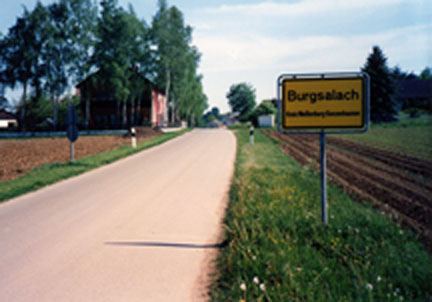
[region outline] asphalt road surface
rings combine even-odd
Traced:
[[[4,203],[0,205],[0,301],[206,301],[205,290],[211,261],[220,243],[221,225],[234,166],[236,143],[234,135],[226,130],[194,130],[174,140],[98,169]]]

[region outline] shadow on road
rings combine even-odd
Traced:
[[[164,247],[173,248],[196,249],[217,249],[225,247],[228,243],[224,242],[217,244],[195,244],[179,243],[175,243],[153,242],[105,242],[106,245],[122,246],[126,246],[149,247]]]

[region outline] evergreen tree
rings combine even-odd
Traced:
[[[398,65],[391,70],[392,76],[394,81],[402,80],[408,78],[408,74],[406,72],[402,71],[400,67]]]
[[[394,89],[393,77],[386,63],[387,59],[384,55],[382,51],[378,46],[374,46],[372,52],[367,59],[362,71],[367,73],[370,77],[370,105],[371,121],[375,123],[385,122],[389,122],[397,120],[396,116],[397,114],[395,101],[393,97]]]
[[[425,80],[429,80],[432,79],[432,68],[428,67],[425,67],[421,73],[420,74],[420,78]]]

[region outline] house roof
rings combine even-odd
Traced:
[[[396,95],[395,93],[396,98],[407,99],[421,98],[432,99],[432,80],[414,79],[405,79],[399,80],[396,84]]]
[[[15,120],[16,118],[14,114],[10,113],[3,109],[0,109],[0,120]]]

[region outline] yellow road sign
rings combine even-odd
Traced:
[[[308,128],[363,128],[365,125],[365,120],[367,96],[365,78],[361,76],[356,77],[338,78],[286,78],[282,80],[282,95],[281,99],[282,103],[281,113],[282,117],[281,121],[283,129]]]

